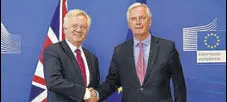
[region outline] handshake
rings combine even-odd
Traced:
[[[96,92],[93,88],[88,88],[88,89],[90,92],[91,97],[85,100],[85,102],[98,102],[98,98]]]

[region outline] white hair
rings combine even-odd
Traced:
[[[70,17],[74,17],[77,16],[82,15],[86,17],[88,21],[87,24],[88,22],[88,28],[90,28],[91,23],[91,19],[89,15],[84,11],[79,9],[73,9],[75,10],[71,10],[65,15],[64,20],[63,26],[65,27],[67,22]]]
[[[147,16],[149,19],[150,20],[152,16],[150,10],[147,5],[142,3],[136,2],[137,3],[132,3],[134,4],[130,5],[127,11],[127,19],[129,23],[129,21],[130,13],[132,9],[140,6],[145,7]]]

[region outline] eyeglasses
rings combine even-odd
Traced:
[[[137,21],[137,20],[141,21],[145,21],[147,17],[143,16],[139,16],[141,17],[132,17],[130,18],[132,22],[133,21]]]
[[[88,28],[88,26],[86,25],[80,25],[80,26],[76,24],[74,25],[72,25],[71,28],[75,29],[79,29],[83,31],[87,30]]]

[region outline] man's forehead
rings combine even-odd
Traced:
[[[68,20],[68,24],[71,25],[79,24],[86,25],[87,25],[88,20],[84,17],[82,16],[77,16],[73,17],[70,17],[72,18]]]
[[[137,7],[131,9],[130,15],[132,16],[135,15],[145,15],[146,13],[145,7],[141,6],[137,6]]]

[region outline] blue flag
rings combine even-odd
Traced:
[[[198,32],[197,35],[197,49],[200,50],[226,50],[226,44],[225,46],[226,40],[226,31],[201,31],[203,32]]]

